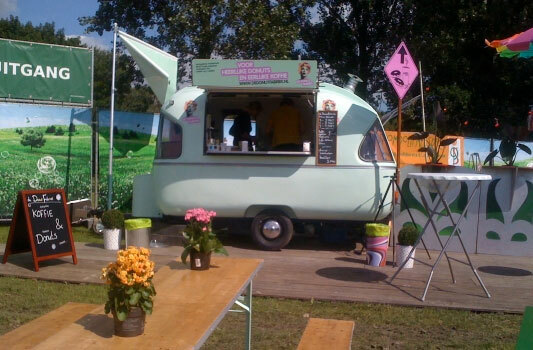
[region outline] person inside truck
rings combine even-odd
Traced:
[[[303,130],[303,121],[299,111],[294,106],[293,101],[289,98],[283,98],[280,104],[280,107],[273,112],[268,121],[266,131],[273,141],[271,143],[273,151],[302,151],[301,141],[301,137]]]
[[[233,125],[230,129],[229,133],[234,137],[233,142],[233,146],[238,146],[240,141],[249,141],[249,148],[252,149],[252,142],[255,142],[255,137],[251,136],[250,133],[252,129],[251,120],[257,120],[258,115],[262,110],[262,104],[258,101],[251,101],[245,109],[245,111],[242,111],[235,117]]]

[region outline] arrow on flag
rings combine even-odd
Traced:
[[[407,55],[407,52],[404,46],[402,46],[398,52],[401,56],[401,63],[404,64],[404,56]]]

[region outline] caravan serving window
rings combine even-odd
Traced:
[[[226,154],[271,155],[298,155],[307,156],[312,155],[313,146],[304,152],[303,145],[306,142],[312,143],[315,139],[315,93],[293,93],[287,94],[263,92],[248,93],[240,92],[209,92],[207,100],[206,109],[205,154]],[[243,149],[242,141],[248,142],[248,150]]]
[[[157,157],[165,159],[177,158],[181,156],[182,150],[182,129],[180,125],[169,120],[161,116],[160,125],[160,132],[159,132]]]
[[[362,160],[372,162],[393,162],[393,157],[385,134],[379,120],[376,120],[365,136],[359,150],[359,155]]]

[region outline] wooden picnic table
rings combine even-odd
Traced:
[[[176,260],[158,270],[154,277],[154,283],[157,294],[155,298],[153,314],[147,315],[144,334],[140,336],[128,338],[114,336],[113,317],[105,314],[103,305],[69,303],[0,337],[0,344],[7,349],[57,349],[64,348],[87,349],[199,349],[234,304],[240,306],[246,314],[246,349],[250,348],[252,301],[252,281],[262,266],[264,260],[254,259],[213,257],[210,270],[204,271],[192,271]],[[246,291],[244,301],[238,298]]]

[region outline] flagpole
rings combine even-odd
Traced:
[[[427,131],[426,130],[425,115],[425,111],[423,81],[423,76],[422,72],[421,61],[419,61],[419,65],[420,89],[421,104],[422,110],[422,120],[423,132]],[[423,143],[424,143],[424,147],[427,147],[426,138],[424,138]],[[427,161],[427,152],[424,152],[424,156],[426,163]]]
[[[421,102],[422,112],[422,119],[423,129],[424,133],[426,131],[425,118],[425,111],[424,100],[423,81],[422,72],[421,61],[419,61],[419,65],[420,89]]]
[[[400,182],[400,163],[401,139],[402,118],[402,100],[403,99],[399,98],[398,107],[398,117],[397,138],[397,159],[396,178],[398,182],[399,184]]]
[[[114,23],[113,47],[112,70],[111,100],[110,113],[110,120],[109,153],[108,180],[108,195],[107,208],[110,209],[112,208],[112,202],[113,180],[113,139],[114,117],[114,101],[115,89],[116,51],[116,44],[117,34],[118,28],[117,23]]]

